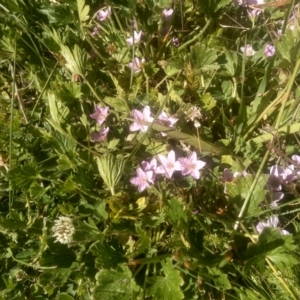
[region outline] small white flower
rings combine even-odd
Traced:
[[[253,50],[252,45],[248,44],[247,43],[246,47],[241,47],[240,50],[244,53],[246,53],[244,54],[248,57],[254,56],[253,55],[257,52]]]
[[[59,242],[63,244],[67,244],[71,242],[72,241],[72,237],[75,231],[75,227],[74,226],[71,218],[63,216],[61,216],[53,222],[56,224],[52,227],[53,235],[56,239],[57,240],[54,242]]]

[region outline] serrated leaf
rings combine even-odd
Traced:
[[[165,276],[149,277],[147,281],[151,284],[147,290],[147,296],[153,296],[153,300],[179,300],[184,298],[184,296],[180,286],[182,286],[184,282],[181,276],[179,271],[175,269],[170,258],[165,261],[166,262],[161,262],[163,270]]]
[[[88,5],[85,5],[85,1],[83,0],[77,0],[78,13],[80,21],[83,22],[87,21],[89,18],[89,14],[88,16],[90,8]]]
[[[78,223],[76,227],[76,230],[73,236],[73,240],[76,241],[80,242],[85,241],[92,241],[101,240],[103,236],[103,235],[102,231],[99,230],[96,225],[92,220],[90,217],[88,220],[88,222],[84,221],[78,221]]]
[[[285,268],[290,268],[298,263],[296,258],[293,254],[295,247],[293,243],[293,239],[292,235],[281,235],[279,229],[269,228],[267,226],[259,236],[258,242],[250,246],[244,254],[248,259],[246,262],[245,269],[248,270],[253,266],[258,267],[263,271],[264,267],[260,268],[264,265],[265,258],[270,259],[279,270],[284,271]]]
[[[62,154],[57,161],[58,165],[58,169],[61,171],[70,170],[68,169],[73,169],[73,164],[68,157],[64,154]]]
[[[114,190],[120,179],[122,175],[123,169],[124,171],[125,162],[123,159],[119,159],[110,154],[99,158],[98,156],[97,158],[97,162],[98,168],[100,175],[106,184],[109,188],[112,194],[113,196],[114,194]]]
[[[125,265],[114,270],[102,270],[96,274],[97,285],[94,289],[92,295],[94,300],[129,300],[133,299],[132,296],[134,291],[138,291],[139,289],[135,282],[132,278],[131,271]]]
[[[103,268],[107,269],[112,268],[116,268],[118,264],[126,262],[127,260],[125,256],[125,251],[124,251],[122,246],[115,240],[111,240],[109,244],[105,241],[97,243],[92,249],[93,254],[97,256],[96,260],[95,261],[95,266],[100,269]]]
[[[201,71],[205,71],[218,69],[219,65],[215,63],[218,57],[217,52],[211,48],[208,48],[205,44],[201,43],[196,43],[195,45],[191,47],[190,54],[187,56],[190,63],[196,74],[201,74]]]
[[[12,189],[21,190],[26,193],[30,188],[32,184],[36,182],[36,180],[41,178],[40,176],[38,167],[31,163],[18,167],[16,167],[10,171],[9,175],[10,177]]]
[[[76,44],[72,52],[67,46],[62,45],[61,48],[61,52],[66,61],[66,67],[74,74],[78,74],[82,76],[83,78],[85,75],[85,68],[87,60],[87,55],[84,49],[82,49],[77,45]]]
[[[49,92],[48,95],[48,100],[51,118],[57,123],[60,124],[64,121],[69,113],[69,109],[62,104],[55,96],[54,94]]]
[[[42,286],[46,286],[50,284],[57,286],[57,287],[62,286],[65,284],[69,277],[71,273],[71,270],[67,268],[56,268],[58,269],[49,270],[45,270],[39,277],[39,282]]]

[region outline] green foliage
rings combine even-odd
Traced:
[[[132,299],[133,295],[139,291],[139,288],[132,279],[130,270],[126,266],[122,265],[114,271],[108,270],[102,270],[98,272],[96,276],[97,284],[93,292],[93,299],[97,299],[102,298],[100,299],[108,300],[112,299],[121,300]]]
[[[61,300],[120,299],[246,299],[297,299],[300,292],[299,249],[299,156],[299,144],[300,116],[299,103],[300,57],[298,12],[292,1],[268,1],[252,15],[255,3],[248,7],[234,5],[234,0],[179,1],[159,0],[98,2],[93,0],[39,1],[3,0],[0,7],[0,299],[57,299]],[[174,166],[174,161],[162,166],[162,155],[166,155],[173,150],[183,169],[174,171],[170,179],[161,172]],[[258,236],[256,225],[271,215],[279,216],[278,228],[268,228],[268,222]],[[134,33],[142,36],[131,45],[129,41]],[[132,131],[135,126],[148,126],[146,130]],[[143,111],[146,106],[151,110],[149,119]],[[248,43],[252,48],[244,54],[242,50]],[[274,55],[265,47],[275,46]],[[101,110],[106,107],[108,111],[107,117]],[[198,161],[192,159],[195,152]]]
[[[184,297],[180,287],[184,284],[180,274],[181,273],[173,268],[171,259],[167,259],[165,262],[161,262],[164,276],[149,277],[147,282],[151,284],[147,292],[147,296],[153,296],[153,299],[159,299],[163,300],[172,299],[183,299]]]

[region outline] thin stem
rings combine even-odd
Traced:
[[[13,60],[13,65],[14,66],[10,65],[11,69],[12,79],[13,80],[12,85],[12,90],[11,101],[10,106],[11,104],[10,117],[10,127],[9,146],[9,170],[13,169],[12,168],[12,150],[13,130],[13,123],[14,103],[14,98],[16,82],[15,81],[15,76],[16,60],[16,56],[17,42],[15,37],[15,44]],[[12,208],[13,202],[13,192],[11,189],[9,192],[9,210],[13,209]]]
[[[206,24],[200,32],[199,34],[195,35],[195,37],[183,44],[178,48],[179,51],[183,49],[194,42],[195,41],[199,39],[205,32],[209,27],[211,23],[211,20],[209,19]]]
[[[292,75],[288,83],[286,92],[284,95],[280,111],[279,112],[276,122],[275,127],[276,131],[279,128],[283,114],[286,104],[286,103],[291,92],[291,90],[295,81],[296,75],[297,77],[298,70],[300,66],[300,59],[298,59]]]
[[[270,153],[270,149],[268,149],[265,154],[257,172],[256,176],[252,184],[245,200],[239,214],[234,226],[234,230],[233,233],[237,230],[240,224],[240,222],[245,212],[252,195],[255,188],[260,178],[261,173]]]
[[[48,77],[46,82],[36,102],[31,113],[31,115],[32,117],[38,104],[44,93],[44,92],[48,85],[53,74],[56,69],[59,62],[58,60],[55,65],[53,69]]]

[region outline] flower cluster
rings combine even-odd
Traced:
[[[59,242],[63,244],[67,244],[71,243],[73,235],[75,231],[75,227],[74,226],[71,218],[63,216],[61,216],[56,220],[54,221],[55,225],[52,227],[53,235],[56,239],[55,243],[56,242]]]
[[[97,124],[101,126],[105,121],[108,115],[109,109],[109,107],[105,107],[103,108],[97,105],[96,104],[94,113],[90,115],[90,117],[96,120]],[[92,133],[91,136],[91,141],[94,142],[103,142],[106,137],[109,131],[109,127],[101,127],[99,132],[97,133]]]
[[[166,156],[159,154],[158,159],[154,158],[150,162],[143,161],[140,166],[136,171],[137,176],[131,179],[130,182],[138,187],[139,192],[141,192],[153,184],[156,178],[156,174],[163,174],[167,178],[172,178],[174,171],[180,171],[183,176],[191,175],[195,179],[200,179],[200,170],[204,167],[206,163],[202,161],[197,159],[197,155],[196,152],[192,152],[188,157],[184,157],[180,158],[176,161],[175,157],[175,153],[172,149]],[[157,166],[157,161],[159,161],[161,165]]]
[[[191,121],[193,122],[195,127],[198,128],[200,127],[200,120],[202,116],[201,112],[199,107],[195,106],[193,106],[185,112],[186,118],[187,121]]]

